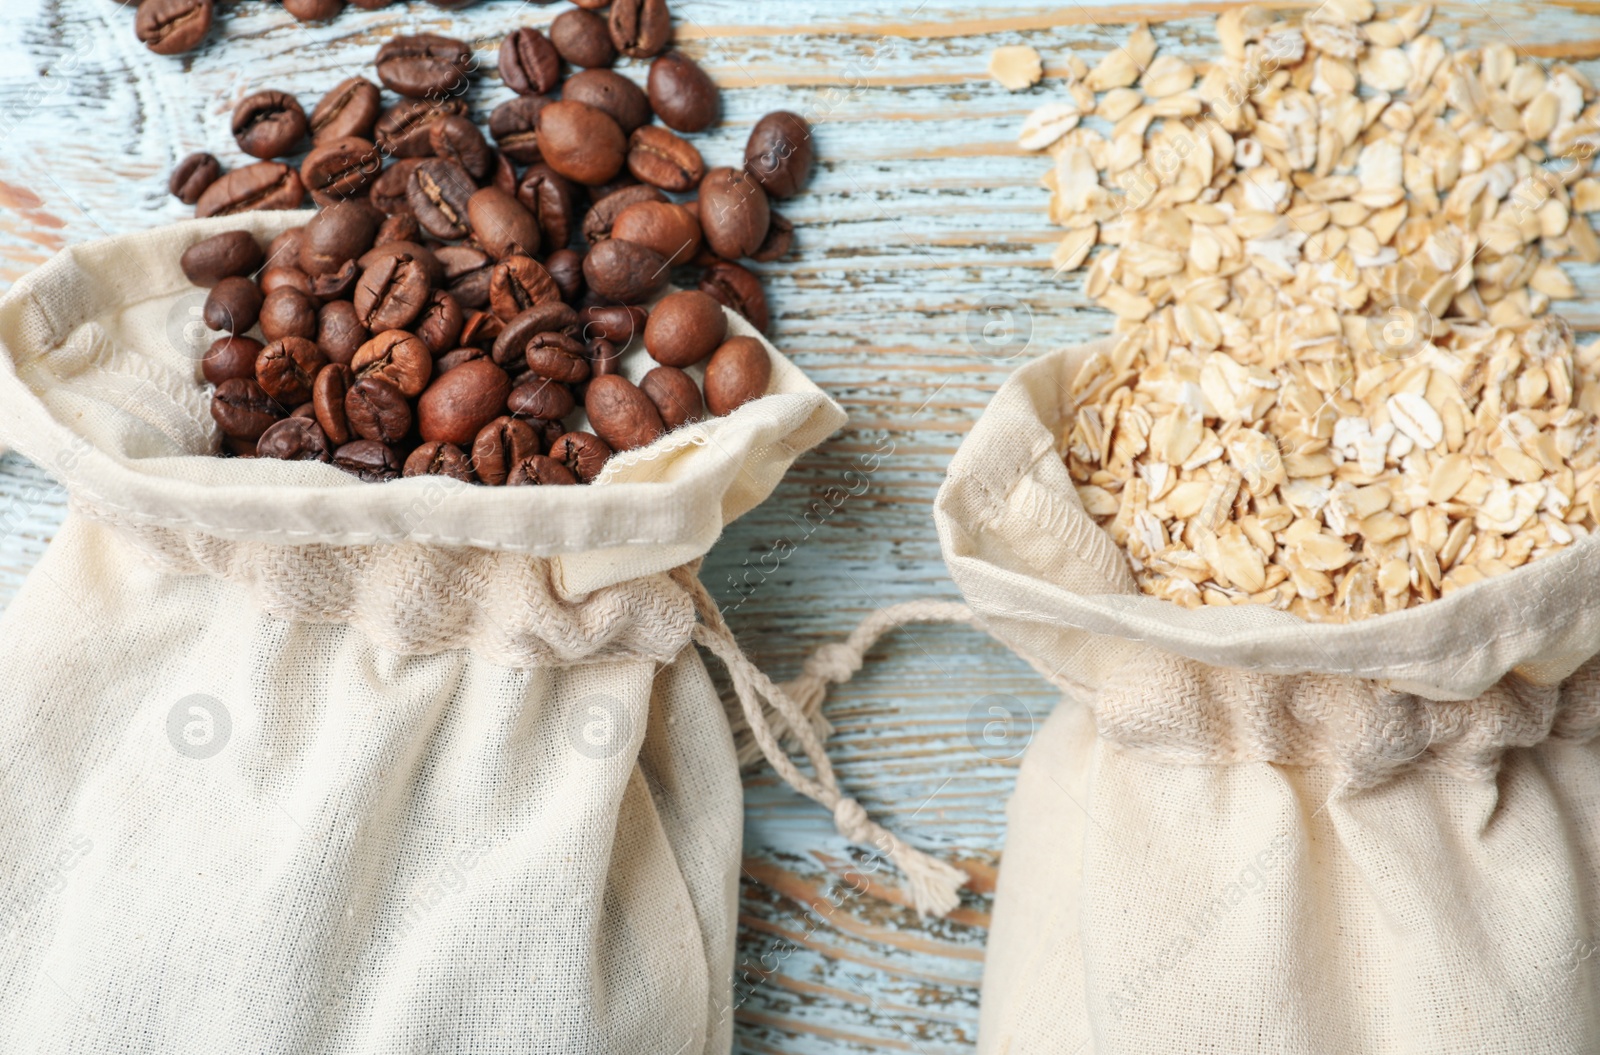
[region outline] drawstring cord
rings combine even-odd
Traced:
[[[886,631],[913,621],[972,622],[972,613],[963,605],[946,602],[915,602],[885,609],[867,618],[845,642],[823,646],[807,660],[800,677],[789,683],[806,703],[802,704],[773,682],[748,660],[692,567],[680,579],[693,596],[702,621],[694,627],[693,639],[725,664],[752,744],[750,752],[764,758],[788,785],[832,812],[838,832],[850,842],[877,848],[906,876],[912,903],[920,915],[942,917],[957,906],[966,875],[958,869],[915,848],[873,820],[857,800],[841,792],[823,742],[827,726],[819,711],[829,683],[845,683],[861,665],[863,655]],[[812,767],[815,777],[803,773],[779,741],[784,734],[790,735]],[[767,706],[775,712],[769,720]]]

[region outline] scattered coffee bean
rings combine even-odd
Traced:
[[[758,331],[766,332],[770,324],[768,305],[760,281],[752,272],[730,261],[718,260],[708,267],[699,284],[699,289],[746,318]]]
[[[423,392],[432,376],[432,354],[419,338],[404,330],[394,329],[378,333],[358,350],[350,365],[358,379],[376,378],[390,384],[407,399],[415,398]]]
[[[434,441],[424,443],[413,451],[404,463],[403,476],[408,477],[427,475],[444,476],[467,483],[475,482],[469,458],[456,444],[445,442]]]
[[[318,329],[316,341],[331,362],[348,365],[361,345],[370,337],[369,331],[361,324],[353,304],[347,300],[338,300],[326,304],[319,310]]]
[[[214,341],[201,361],[202,373],[207,382],[217,386],[231,378],[254,380],[256,359],[263,346],[261,342],[245,336],[227,336]]]
[[[503,83],[520,95],[543,95],[554,89],[560,80],[561,56],[550,40],[539,29],[524,27],[512,31],[505,37],[499,50],[498,65]]]
[[[372,248],[377,231],[384,219],[383,214],[364,202],[351,202],[339,208],[319,211],[304,227],[298,261],[300,269],[313,276],[334,273],[345,264],[358,259]]]
[[[265,295],[269,295],[276,290],[286,288],[296,289],[313,296],[313,283],[310,276],[296,266],[272,266],[261,271],[258,284]]]
[[[758,339],[750,337],[732,337],[713,353],[705,368],[704,383],[705,404],[715,416],[725,415],[742,405],[763,395],[771,379],[771,363],[765,348]]]
[[[241,100],[234,110],[231,124],[233,135],[241,150],[257,158],[270,159],[291,153],[306,135],[309,127],[307,118],[298,101],[282,91],[269,90],[254,93]]]
[[[358,264],[364,269],[372,266],[387,257],[396,257],[415,262],[424,272],[430,285],[438,285],[443,279],[443,267],[432,251],[418,243],[396,241],[376,246],[358,259]]]
[[[601,184],[614,177],[622,169],[627,153],[627,142],[617,123],[605,112],[587,104],[563,99],[549,104],[540,111],[538,119],[539,150],[544,160],[559,174],[584,184]]]
[[[469,346],[456,349],[435,360],[434,367],[434,373],[436,378],[468,362],[483,361],[491,361],[489,352],[480,347]]]
[[[641,202],[667,203],[668,199],[658,188],[645,185],[635,185],[617,190],[602,197],[598,197],[585,216],[582,225],[582,235],[591,247],[610,237],[615,220],[626,209]]]
[[[610,115],[625,135],[631,134],[635,129],[649,122],[651,115],[650,103],[645,92],[629,79],[609,69],[587,69],[568,78],[562,88],[562,98],[594,107]]]
[[[509,369],[520,369],[525,365],[528,345],[537,335],[548,333],[569,333],[577,329],[578,317],[572,308],[559,301],[548,301],[531,307],[512,318],[493,342],[493,357],[495,362]]]
[[[793,113],[780,111],[766,115],[755,125],[747,142],[745,154],[746,168],[768,193],[780,198],[790,197],[800,192],[809,180],[814,162],[814,153],[811,128],[803,118]]]
[[[490,174],[496,160],[494,153],[475,124],[463,116],[448,115],[432,123],[429,132],[430,147],[434,156],[455,162],[474,179],[481,182]]]
[[[718,87],[699,65],[678,51],[669,51],[656,58],[651,65],[647,81],[647,92],[652,108],[668,127],[680,132],[698,132],[709,128],[720,117],[720,95]]]
[[[402,465],[394,450],[384,443],[368,439],[358,439],[336,449],[333,456],[333,465],[348,473],[355,475],[365,482],[380,483],[397,479],[401,476]]]
[[[351,137],[371,140],[381,109],[380,91],[376,85],[362,77],[351,77],[330,90],[315,106],[309,118],[309,127],[314,144],[320,144]]]
[[[609,67],[615,62],[616,51],[605,20],[589,11],[580,8],[565,11],[555,17],[550,28],[550,40],[561,57],[574,66],[584,68]]]
[[[465,315],[460,305],[450,293],[442,289],[435,289],[430,295],[425,309],[414,325],[414,333],[427,347],[433,356],[439,356],[457,347],[465,321]]]
[[[400,241],[417,242],[424,236],[414,214],[401,213],[386,216],[379,228],[374,240],[374,246]]]
[[[185,157],[174,169],[169,179],[169,192],[185,205],[194,205],[205,190],[222,175],[221,163],[212,155],[204,152],[196,152]]]
[[[268,426],[257,442],[257,457],[287,460],[329,462],[333,451],[328,438],[315,420],[309,420],[302,416],[292,416]]]
[[[667,429],[671,430],[703,419],[704,405],[700,391],[692,378],[682,370],[671,366],[659,366],[648,372],[641,380],[639,386],[656,407]]]
[[[401,215],[414,217],[410,210],[407,194],[411,174],[424,158],[402,158],[387,167],[374,179],[369,191],[368,198],[371,204],[389,216]]]
[[[718,256],[731,260],[746,256],[759,249],[766,237],[770,221],[770,209],[767,197],[760,184],[742,171],[724,167],[711,170],[700,185],[699,218],[706,243]]]
[[[380,115],[374,129],[374,141],[386,156],[398,158],[416,158],[430,156],[432,152],[431,131],[433,124],[447,117],[465,115],[466,102],[458,98],[405,99]]]
[[[284,9],[293,17],[302,22],[319,21],[332,18],[342,10],[345,0],[283,0]]]
[[[304,197],[304,189],[297,171],[286,164],[273,161],[261,161],[224,174],[202,193],[195,206],[195,213],[198,219],[255,210],[298,209]]]
[[[585,406],[591,425],[599,436],[615,451],[625,451],[648,445],[665,432],[665,425],[658,410],[648,396],[630,381],[619,375],[608,375],[592,379],[588,387]]]
[[[576,485],[579,481],[577,477],[559,461],[543,455],[532,455],[515,463],[506,480],[506,486],[555,485]]]
[[[433,34],[393,37],[380,47],[376,62],[377,73],[382,84],[398,94],[411,98],[439,99],[459,95],[467,88],[469,72],[474,68],[470,49],[462,41]]]
[[[538,376],[566,384],[574,384],[589,380],[590,366],[584,343],[572,336],[559,332],[542,332],[531,336],[525,347],[526,368]]]
[[[263,304],[263,296],[255,282],[244,276],[230,276],[222,279],[211,289],[203,308],[203,319],[207,327],[236,336],[244,334],[256,324]]]
[[[504,413],[511,388],[507,373],[492,362],[480,359],[462,364],[435,379],[421,395],[417,407],[417,421],[420,434],[425,441],[443,441],[469,446],[484,426]]]
[[[497,188],[488,187],[475,191],[468,200],[467,208],[470,231],[476,242],[497,259],[518,255],[531,257],[538,253],[540,246],[540,228],[535,216],[514,197]]]
[[[353,432],[363,438],[389,444],[399,443],[410,431],[413,421],[411,406],[405,396],[393,385],[377,376],[357,378],[349,387],[345,400],[346,417]]]
[[[613,237],[595,245],[584,258],[584,275],[588,287],[600,295],[625,304],[636,304],[644,302],[666,285],[669,277],[666,259],[648,247]]]
[[[709,295],[698,290],[683,290],[665,296],[651,311],[644,333],[645,348],[655,360],[665,366],[681,368],[699,363],[721,346],[727,335],[727,322],[722,305]]]
[[[617,51],[632,58],[648,58],[661,52],[673,38],[670,14],[665,0],[613,0],[609,21],[610,36]]]
[[[504,485],[513,466],[529,457],[539,454],[541,447],[537,433],[527,422],[508,416],[501,416],[484,426],[473,441],[471,449],[472,462],[476,475],[481,482],[494,486]]]
[[[636,334],[642,334],[648,317],[648,310],[641,305],[621,306],[608,306],[602,305],[585,308],[577,314],[583,340],[602,338],[612,342],[621,348],[626,348]]]
[[[357,319],[367,329],[374,332],[402,329],[412,324],[425,308],[432,285],[425,265],[406,250],[381,254],[364,268],[355,290],[353,301]],[[388,248],[403,247],[406,243],[392,243]]]
[[[524,173],[516,189],[516,198],[536,219],[540,229],[542,245],[559,251],[570,243],[576,228],[576,219],[582,195],[579,186],[558,173],[547,164],[537,163],[529,167]]]
[[[512,161],[521,164],[533,164],[541,159],[537,130],[539,115],[553,100],[543,96],[517,96],[496,107],[489,118],[489,130],[501,153]]]
[[[502,321],[489,311],[475,311],[468,314],[460,339],[461,345],[487,348],[491,347],[501,334],[504,328]]]
[[[441,246],[434,254],[444,269],[441,281],[445,288],[463,308],[482,308],[488,304],[490,279],[495,260],[479,247],[469,245]]]
[[[275,422],[286,416],[282,405],[271,398],[254,379],[237,377],[224,380],[217,385],[212,397],[211,412],[220,429],[228,436],[253,442]]]
[[[788,253],[793,244],[793,226],[788,220],[773,209],[769,215],[768,232],[761,245],[750,254],[750,258],[758,262],[772,262],[780,259]]]
[[[337,271],[311,277],[311,294],[314,300],[320,303],[336,300],[345,300],[352,296],[361,273],[354,260],[346,260]]]
[[[560,292],[547,271],[538,262],[527,256],[513,255],[498,262],[491,272],[489,296],[492,312],[507,322],[535,305],[560,303]]]
[[[210,30],[213,17],[213,0],[141,0],[135,19],[135,35],[150,50],[161,55],[174,55],[195,49]]]
[[[264,392],[282,406],[293,407],[311,399],[313,382],[317,374],[328,361],[315,343],[303,337],[288,336],[268,343],[258,355],[256,363],[256,381]]]
[[[443,240],[460,240],[470,233],[467,211],[468,202],[477,189],[470,174],[459,163],[441,158],[429,158],[413,171],[408,192],[408,201],[422,228],[430,234]]]
[[[571,249],[560,249],[550,254],[545,263],[546,269],[557,286],[563,299],[568,302],[575,301],[585,289],[582,269],[583,255]]]
[[[571,392],[565,385],[529,374],[513,388],[507,399],[507,407],[513,415],[537,420],[558,422],[574,411],[576,405]]]
[[[345,402],[350,387],[354,381],[353,371],[346,365],[336,362],[330,362],[319,371],[313,383],[312,397],[313,411],[317,421],[330,442],[336,446],[349,442],[353,437],[345,410]]]
[[[286,230],[274,238],[269,244],[266,255],[267,266],[284,265],[297,266],[304,237],[304,226],[297,226]]]
[[[613,453],[610,447],[597,436],[587,432],[571,432],[561,436],[551,446],[549,456],[559,462],[584,483],[590,483],[598,476]]]
[[[204,287],[214,286],[225,277],[248,275],[260,268],[265,259],[263,252],[253,235],[244,231],[230,231],[209,237],[191,246],[181,255],[180,266],[190,283]]]
[[[699,222],[689,210],[678,204],[667,202],[643,201],[629,206],[618,215],[611,229],[613,237],[646,246],[666,258],[669,268],[686,263],[695,257],[703,243]]]
[[[705,176],[705,165],[699,151],[688,141],[658,126],[646,125],[634,131],[629,140],[627,163],[629,171],[642,182],[670,191],[684,192],[694,189]]]
[[[322,141],[311,150],[301,164],[300,177],[304,186],[320,204],[352,198],[368,193],[382,167],[382,159],[375,145],[367,139],[353,136]]]

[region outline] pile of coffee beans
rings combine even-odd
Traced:
[[[370,481],[433,473],[490,484],[574,483],[592,480],[611,453],[646,445],[669,429],[730,410],[766,391],[771,366],[760,340],[728,336],[724,305],[765,330],[768,310],[759,280],[736,259],[774,260],[789,250],[793,228],[769,204],[802,189],[812,169],[811,130],[800,116],[776,112],[757,122],[740,168],[708,168],[693,144],[678,134],[710,128],[721,112],[718,87],[690,58],[667,49],[672,27],[663,3],[615,4],[609,22],[583,7],[558,15],[548,36],[533,27],[515,30],[499,48],[500,77],[519,94],[496,108],[487,122],[494,146],[469,118],[463,96],[476,64],[466,43],[437,35],[395,36],[378,50],[376,84],[356,76],[335,87],[308,113],[291,94],[259,91],[238,103],[231,126],[240,149],[260,161],[226,173],[209,153],[187,157],[172,174],[170,190],[204,217],[300,206],[308,194],[323,210],[263,248],[245,231],[222,233],[189,248],[182,263],[190,280],[211,290],[203,307],[207,326],[223,332],[202,361],[228,455],[327,460]],[[619,374],[620,354],[637,335],[658,365],[636,385]],[[607,67],[619,54],[652,59],[645,90]],[[674,292],[647,309],[678,267],[698,268],[698,287]],[[594,432],[575,432],[565,424],[582,407]],[[308,136],[313,146],[297,167],[279,160],[299,152]],[[565,66],[596,63],[561,81]],[[703,363],[703,387],[686,371]],[[383,87],[402,98],[386,107]]]

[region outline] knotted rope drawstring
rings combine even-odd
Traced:
[[[872,820],[857,800],[842,793],[813,718],[746,658],[713,600],[691,568],[682,580],[692,593],[703,621],[695,626],[692,638],[726,666],[753,745],[786,783],[832,812],[837,829],[848,841],[877,848],[906,876],[912,903],[920,915],[943,916],[956,907],[967,876],[958,869],[915,848]],[[861,666],[861,654],[889,629],[914,620],[916,613],[937,610],[933,617],[952,622],[971,622],[972,614],[961,605],[942,602],[917,602],[887,609],[866,620],[846,642],[819,650],[830,658],[807,660],[807,671],[795,680],[819,709],[828,682],[844,683]],[[781,745],[775,728],[780,720],[809,762],[816,776],[804,774]],[[769,720],[766,705],[777,713]]]

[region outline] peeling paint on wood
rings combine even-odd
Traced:
[[[927,596],[953,597],[930,522],[930,505],[951,454],[998,384],[1025,357],[1109,332],[1109,319],[1082,296],[1082,275],[1051,278],[1041,162],[1018,151],[1012,138],[1025,113],[1051,94],[1072,50],[1092,62],[1125,39],[1125,21],[1148,19],[1162,47],[1196,60],[1213,53],[1208,19],[1227,4],[1089,1],[988,4],[967,0],[673,0],[681,45],[724,86],[725,127],[696,140],[711,164],[734,162],[755,119],[780,107],[816,116],[819,171],[808,193],[781,206],[796,227],[796,252],[765,272],[779,346],[850,410],[851,426],[798,464],[770,500],[730,529],[706,563],[705,578],[752,657],[776,678],[792,677],[807,650],[840,635],[876,606]],[[987,759],[972,743],[988,697],[1010,698],[1043,720],[1055,697],[1019,659],[967,628],[935,627],[890,636],[828,706],[838,731],[831,745],[842,785],[909,840],[954,859],[973,877],[972,890],[952,919],[920,925],[889,870],[876,871],[832,832],[831,819],[760,770],[747,780],[746,863],[740,910],[738,1045],[743,1052],[800,1055],[888,1052],[940,1055],[973,1050],[982,947],[1016,761]],[[131,37],[132,10],[104,0],[7,0],[0,41],[0,287],[68,244],[183,218],[189,211],[165,195],[166,176],[176,159],[202,148],[237,166],[227,119],[236,100],[257,87],[290,87],[307,105],[348,74],[368,73],[375,46],[391,32],[437,30],[472,40],[487,67],[509,28],[545,24],[564,8],[496,0],[453,14],[410,0],[377,12],[348,11],[330,25],[302,27],[266,0],[227,3],[210,44],[178,61],[150,55]],[[1442,3],[1431,29],[1452,44],[1508,41],[1528,55],[1570,62],[1600,80],[1600,4],[1578,0]],[[0,460],[0,606],[11,598],[64,515],[64,495],[42,471],[11,454]],[[1040,87],[1013,96],[984,72],[993,47],[1023,42],[1041,50],[1049,76]],[[1580,329],[1600,329],[1600,268],[1572,269],[1585,300],[1562,307]],[[831,507],[826,497],[870,451],[886,451],[863,492]],[[509,94],[491,74],[471,97],[480,115]],[[982,327],[1008,320],[1028,339],[989,346]],[[794,548],[785,561],[771,559],[780,538]]]

